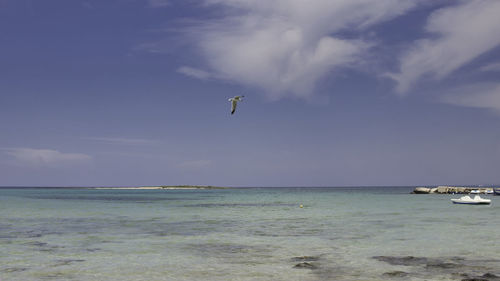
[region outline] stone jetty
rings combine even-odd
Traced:
[[[494,191],[492,187],[469,187],[447,186],[438,186],[436,187],[416,187],[413,192],[415,194],[468,194],[472,192],[470,191],[476,190],[481,194],[490,194]]]

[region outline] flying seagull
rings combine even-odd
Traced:
[[[227,100],[231,102],[231,114],[234,114],[235,110],[236,110],[237,102],[242,101],[242,98],[245,96],[241,95],[243,96],[236,96]]]

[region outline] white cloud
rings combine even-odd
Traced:
[[[198,169],[205,168],[211,165],[213,163],[209,160],[194,160],[190,161],[185,161],[179,164],[178,167],[185,169]]]
[[[87,137],[89,138],[84,138],[86,139],[94,141],[101,142],[108,144],[117,145],[148,145],[157,144],[160,142],[156,140],[143,139],[139,138],[127,138],[105,137]]]
[[[94,9],[94,7],[90,2],[86,1],[85,1],[81,3],[82,7],[86,8],[87,9]]]
[[[496,72],[500,71],[500,62],[496,62],[498,63],[493,63],[485,65],[480,68],[480,70],[486,72],[490,71],[492,72]]]
[[[154,43],[148,42],[144,43],[142,43],[132,48],[135,51],[142,51],[152,53],[163,53],[165,48],[161,43],[157,42]]]
[[[85,154],[79,153],[63,153],[56,150],[46,149],[20,148],[3,148],[4,153],[14,158],[18,164],[24,165],[35,166],[53,166],[61,164],[66,164],[78,162],[87,161],[91,159],[91,156]]]
[[[292,0],[272,0],[268,1],[256,0],[239,1],[235,0],[205,0],[206,5],[219,5],[227,16],[217,20],[205,21],[189,29],[190,35],[199,48],[211,72],[211,76],[246,85],[262,88],[274,99],[289,95],[306,99],[311,97],[316,82],[330,72],[342,67],[351,67],[360,63],[371,44],[360,38],[345,38],[334,34],[347,30],[361,31],[374,24],[391,19],[404,13],[416,5],[420,1],[384,0],[318,0],[314,1]],[[204,73],[197,78],[206,79]]]
[[[500,83],[480,83],[459,88],[452,91],[442,99],[443,102],[459,106],[480,108],[491,109],[500,112]]]
[[[206,80],[212,77],[212,76],[209,72],[199,69],[191,67],[185,66],[181,66],[183,67],[178,68],[177,72],[184,74],[184,75],[192,77],[203,80]]]
[[[416,83],[418,79],[427,74],[436,79],[442,79],[451,73],[480,55],[492,49],[500,44],[500,36],[498,36],[498,29],[500,25],[500,0],[469,0],[467,1],[456,1],[460,4],[451,7],[443,8],[432,13],[427,23],[426,29],[433,38],[416,41],[414,46],[401,58],[401,64],[400,73],[389,74],[390,77],[396,80],[398,84],[396,89],[398,93],[405,93]]]
[[[148,5],[153,8],[161,8],[166,7],[170,5],[170,0],[148,0]]]

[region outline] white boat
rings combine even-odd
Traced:
[[[490,204],[492,200],[488,199],[484,199],[477,195],[472,198],[469,196],[467,195],[462,197],[458,199],[451,199],[451,201],[455,204],[471,204],[475,205],[486,204]]]
[[[485,194],[489,194],[490,195],[494,194],[494,193],[493,189],[489,189],[485,191]]]
[[[476,189],[477,190],[472,190],[471,189],[470,194],[480,194],[480,191]]]

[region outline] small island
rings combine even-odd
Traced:
[[[210,185],[205,186],[203,185],[161,185],[159,186],[152,186],[120,187],[95,187],[92,189],[115,189],[136,190],[170,190],[189,189],[228,189],[229,187],[210,186]]]

